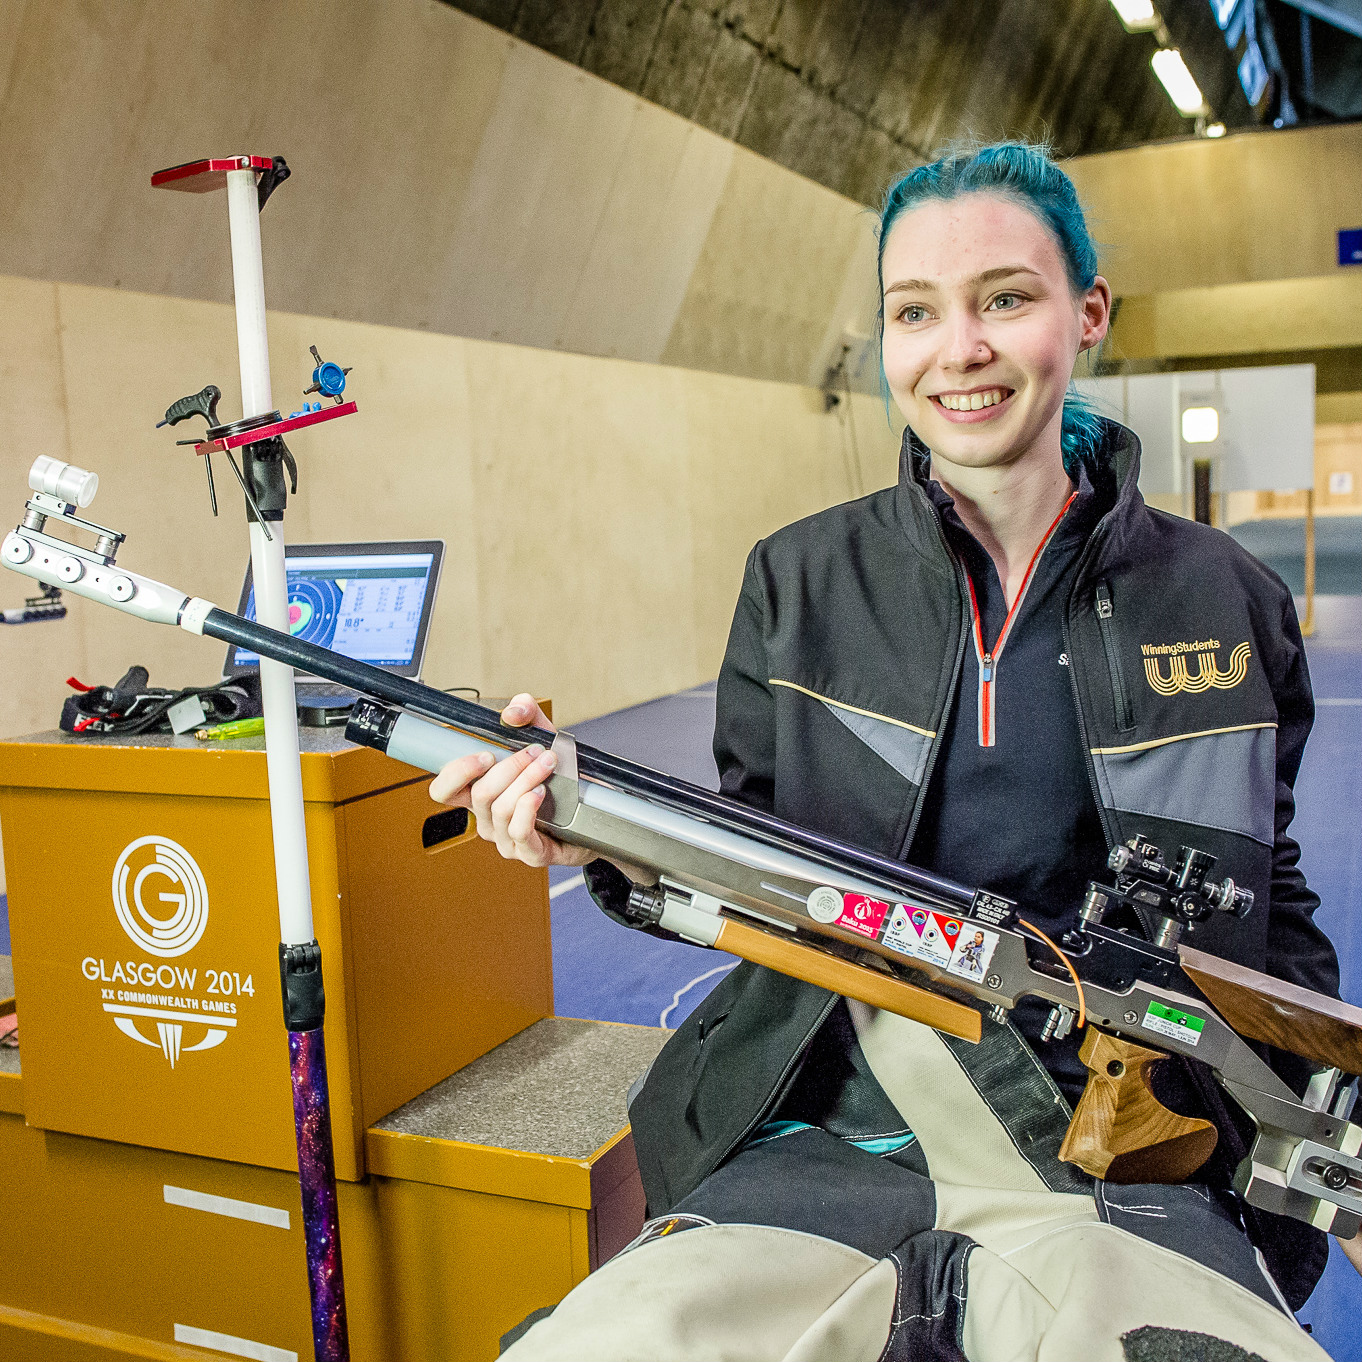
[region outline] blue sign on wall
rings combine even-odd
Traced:
[[[1362,265],[1362,228],[1338,230],[1337,236],[1338,244],[1338,265]]]

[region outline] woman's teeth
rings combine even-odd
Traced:
[[[947,409],[960,411],[977,410],[1000,403],[1007,394],[1007,390],[995,389],[969,394],[939,394],[936,400]]]

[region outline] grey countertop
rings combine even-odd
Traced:
[[[129,735],[77,735],[55,729],[5,740],[14,743],[64,745],[84,747],[178,748],[205,751],[265,751],[264,735],[241,738],[200,741],[190,732],[179,735],[164,733]],[[298,727],[300,752],[330,755],[353,749],[356,745],[344,738],[345,725],[326,728]]]
[[[672,1032],[659,1028],[549,1017],[538,1022],[376,1123],[374,1129],[577,1159],[588,1157],[627,1124],[626,1094],[630,1085],[645,1071]]]

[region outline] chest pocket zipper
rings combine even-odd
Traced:
[[[1108,584],[1101,580],[1096,587],[1096,617],[1111,680],[1117,727],[1122,732],[1132,730],[1134,722],[1130,698],[1124,679],[1120,663],[1114,620],[1114,605]]]

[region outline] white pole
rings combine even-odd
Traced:
[[[262,658],[260,666],[265,727],[267,764],[281,938],[284,944],[303,944],[314,939],[293,673],[289,666]],[[250,169],[227,172],[227,185],[243,410],[243,417],[259,416],[273,410],[269,364],[256,173]],[[285,633],[289,632],[287,585],[282,521],[275,521],[268,541],[260,524],[253,522],[249,526],[257,619],[261,623]]]

